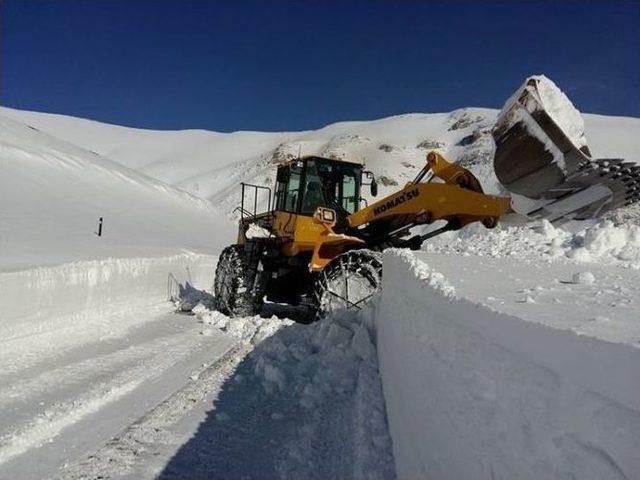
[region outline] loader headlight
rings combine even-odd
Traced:
[[[334,210],[328,209],[322,209],[322,217],[323,221],[330,222],[336,221],[335,220],[335,218],[336,214]]]
[[[315,213],[315,217],[319,222],[333,225],[336,220],[336,212],[332,209],[327,208],[323,207],[318,207]]]

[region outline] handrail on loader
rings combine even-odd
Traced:
[[[271,203],[272,201],[272,189],[269,187],[241,182],[241,205],[233,211],[239,210],[241,214],[241,220],[249,220],[258,216],[258,192],[261,190],[266,190],[268,195],[267,212],[269,212],[273,210]],[[252,188],[254,193],[253,211],[248,210],[245,206],[246,187]]]

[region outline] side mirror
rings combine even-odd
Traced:
[[[370,185],[371,196],[376,197],[378,193],[378,185],[376,180],[374,179],[376,178],[372,178]]]
[[[371,171],[366,170],[361,173],[367,178],[371,178],[371,182],[369,183],[371,195],[375,197],[378,193],[378,187],[377,182],[374,175]],[[363,185],[367,185],[365,182]]]

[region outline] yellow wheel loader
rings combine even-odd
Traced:
[[[379,287],[382,267],[378,252],[388,247],[419,248],[425,239],[448,230],[458,229],[472,222],[481,222],[489,228],[494,227],[501,216],[510,210],[510,198],[484,194],[478,181],[468,170],[447,161],[436,152],[429,152],[425,166],[415,179],[399,191],[362,208],[361,189],[364,178],[369,177],[373,197],[377,194],[376,179],[359,164],[312,156],[301,158],[278,166],[274,200],[267,212],[260,214],[246,211],[246,205],[242,205],[237,244],[227,247],[220,256],[214,287],[218,310],[229,315],[253,315],[259,311],[264,297],[273,302],[310,305],[322,315],[337,308],[361,309]],[[446,225],[425,235],[409,235],[412,227],[431,223],[439,220],[446,220]],[[265,187],[243,184],[243,198],[247,188],[260,189]]]
[[[485,194],[475,176],[465,168],[449,162],[433,150],[426,157],[426,164],[414,180],[399,191],[369,205],[361,197],[361,186],[370,185],[372,197],[377,195],[376,178],[359,164],[313,156],[300,158],[278,166],[275,193],[265,186],[242,184],[242,201],[237,242],[222,251],[216,271],[214,292],[218,310],[230,316],[257,315],[265,298],[271,302],[309,305],[320,317],[336,309],[360,310],[371,299],[380,286],[382,271],[380,252],[389,247],[418,249],[426,239],[477,221],[492,229],[501,217],[511,211],[511,198]],[[494,169],[503,186],[512,193],[528,196],[532,203],[528,214],[556,221],[569,218],[591,218],[605,211],[637,200],[640,166],[619,160],[591,160],[587,147],[577,148],[545,110],[540,100],[536,79],[532,77],[498,119],[493,133],[496,143]],[[425,234],[411,234],[411,228],[444,220],[444,226]],[[268,196],[268,207],[264,213],[257,212],[258,189]],[[246,189],[254,189],[253,211],[244,202]]]

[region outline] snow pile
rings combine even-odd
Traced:
[[[371,331],[363,317],[341,316],[308,325],[295,324],[291,321],[260,317],[237,319],[230,318],[198,306],[195,311],[203,323],[231,334],[254,346],[228,383],[228,394],[235,399],[227,403],[224,391],[214,403],[211,424],[203,423],[194,438],[204,437],[217,448],[194,458],[193,449],[203,448],[194,440],[182,448],[165,470],[166,475],[243,477],[250,478],[393,478],[395,474],[377,365],[376,351],[371,336]],[[254,443],[266,442],[269,451],[245,457],[246,444],[239,453],[233,440],[247,427]],[[255,418],[248,418],[239,411],[258,412]]]
[[[552,304],[533,302],[509,303],[502,293],[514,281],[504,277],[503,261],[485,260],[480,282],[473,278],[475,270],[461,271],[459,257],[430,256],[457,272],[455,296],[451,296],[449,282],[424,282],[416,272],[434,271],[413,255],[387,251],[384,260],[385,276],[381,297],[374,312],[380,369],[398,478],[460,479],[527,478],[543,479],[576,478],[588,480],[635,478],[640,470],[640,379],[637,373],[640,350],[626,342],[615,343],[537,323],[534,319],[543,318]],[[471,299],[474,289],[493,290],[495,296],[490,307]],[[550,313],[550,318],[571,317],[575,309],[558,303]],[[610,320],[598,315],[591,323],[613,324]],[[509,312],[531,312],[527,321]],[[569,284],[567,288],[584,289],[590,286]]]
[[[550,261],[559,257],[565,257],[578,262],[591,263],[607,263],[640,268],[640,225],[630,224],[615,224],[608,220],[597,222],[574,222],[567,225],[567,229],[553,226],[550,222],[545,220],[536,223],[522,226],[505,224],[489,230],[478,224],[472,224],[456,232],[448,232],[424,243],[423,251],[435,253],[453,253],[463,255],[474,255],[498,257],[518,257],[524,259]]]
[[[451,253],[465,256],[472,255],[499,257],[513,257],[543,259],[550,260],[554,257],[562,256],[569,250],[572,237],[570,232],[555,227],[549,222],[545,220],[539,223],[530,225],[519,225],[499,224],[495,229],[487,229],[479,224],[471,224],[461,230],[440,235],[426,242],[423,247],[424,251],[436,253]]]
[[[291,325],[295,322],[286,319],[281,320],[274,316],[267,318],[263,318],[258,316],[245,318],[231,318],[213,309],[211,304],[200,303],[192,309],[197,318],[206,326],[210,326],[235,337],[242,341],[251,345],[256,345],[266,338],[272,335],[282,327]],[[207,332],[206,328],[203,332]]]
[[[575,247],[567,252],[567,256],[578,261],[587,262],[595,262],[603,260],[617,261],[628,263],[640,269],[640,225],[615,225],[610,221],[604,221],[590,227],[574,236],[574,242]]]
[[[291,399],[291,407],[285,411],[273,412],[279,417],[297,418],[304,420],[296,426],[299,433],[287,442],[286,447],[291,458],[280,466],[281,475],[290,478],[326,478],[330,477],[389,478],[393,476],[393,465],[383,400],[378,376],[376,353],[367,327],[360,321],[349,318],[335,318],[321,322],[292,337],[279,338],[267,344],[254,359],[254,378],[261,381],[266,395],[285,395]],[[334,444],[327,448],[338,457],[332,460],[315,445],[323,438]]]

